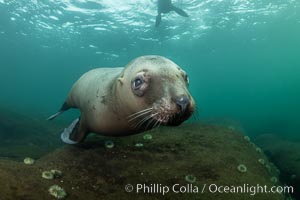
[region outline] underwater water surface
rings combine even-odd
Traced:
[[[174,0],[173,4],[187,12],[190,17],[182,17],[173,12],[163,14],[161,24],[155,28],[155,20],[157,13],[157,0],[133,0],[121,1],[99,0],[51,0],[47,1],[31,0],[0,0],[0,108],[2,112],[0,120],[0,138],[4,140],[0,157],[8,157],[15,153],[4,153],[13,142],[20,148],[24,142],[32,147],[39,145],[44,147],[42,153],[62,145],[59,140],[59,132],[79,113],[63,114],[57,122],[50,124],[53,129],[49,129],[49,124],[44,120],[61,106],[72,85],[84,72],[97,67],[122,67],[136,57],[144,55],[161,55],[173,60],[188,73],[190,81],[189,89],[195,100],[199,111],[198,117],[201,123],[218,124],[235,127],[252,138],[256,138],[259,145],[266,148],[269,157],[276,165],[277,152],[297,152],[300,144],[300,28],[300,0],[290,0]],[[287,183],[292,182],[288,177],[300,172],[300,159],[299,154],[284,161],[285,163],[294,162],[292,172],[288,172],[280,178]],[[283,146],[275,148],[266,141],[274,141]],[[29,137],[22,136],[22,130],[36,130],[29,133]],[[44,133],[49,137],[57,137],[57,140],[42,140]],[[28,121],[21,117],[33,119]],[[191,122],[197,122],[194,118]],[[30,125],[31,129],[25,129]],[[277,138],[283,138],[284,142]]]

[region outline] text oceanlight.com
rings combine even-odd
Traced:
[[[277,194],[275,193],[284,194],[291,194],[294,192],[294,188],[291,186],[276,186],[258,185],[260,184],[254,185],[245,184],[238,186],[229,186],[213,184],[204,184],[200,186],[199,185],[189,184],[184,185],[176,184],[170,186],[159,184],[137,184],[133,185],[128,183],[125,187],[125,192],[134,192],[138,194],[160,194],[164,195],[168,193],[189,193],[193,194],[202,193],[217,193],[226,194],[231,193],[248,194],[252,196],[260,193],[264,193]]]

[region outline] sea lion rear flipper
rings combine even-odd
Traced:
[[[158,27],[161,21],[161,13],[158,13],[157,17],[156,15],[156,20],[155,27]]]
[[[68,144],[76,144],[84,140],[87,134],[87,132],[82,123],[82,119],[81,121],[79,118],[77,118],[68,126],[70,127],[65,128],[63,132],[61,133],[61,137],[62,141]]]
[[[71,108],[65,101],[64,104],[63,104],[58,112],[54,114],[47,118],[47,120],[53,120],[54,119],[65,111],[69,109],[70,108]]]
[[[187,13],[181,9],[174,6],[172,6],[172,10],[173,10],[178,14],[184,17],[189,17]]]

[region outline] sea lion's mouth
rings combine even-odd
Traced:
[[[181,124],[190,117],[193,113],[193,107],[189,106],[183,111],[178,111],[178,109],[173,109],[172,110],[170,106],[164,106],[156,107],[154,106],[137,112],[127,117],[128,121],[130,125],[133,129],[146,130],[158,127],[162,125],[165,126],[177,126]]]
[[[193,114],[192,113],[191,111],[187,111],[183,114],[179,113],[180,114],[175,114],[168,122],[166,125],[171,126],[177,126],[181,124],[189,118],[191,118],[189,117]]]
[[[193,112],[189,109],[182,113],[181,112],[175,113],[176,114],[170,112],[166,113],[162,113],[155,115],[154,113],[153,120],[154,118],[156,122],[162,125],[173,126],[177,126],[181,124],[191,116]]]

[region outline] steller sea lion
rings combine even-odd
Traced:
[[[88,133],[92,132],[110,136],[122,136],[139,133],[161,125],[177,126],[190,117],[194,111],[195,103],[188,90],[188,76],[179,66],[170,60],[164,57],[155,55],[140,56],[132,61],[123,68],[97,68],[89,71],[82,75],[73,85],[65,102],[57,113],[47,119],[51,120],[70,108],[77,108],[81,111],[81,116],[73,121],[70,126],[63,131],[61,135],[62,140],[69,144],[75,144],[84,140]]]
[[[156,17],[156,21],[155,26],[158,27],[161,22],[161,14],[164,13],[169,13],[170,11],[174,11],[179,15],[180,15],[184,17],[188,17],[188,14],[184,11],[181,9],[176,7],[172,4],[171,0],[158,0],[157,5],[157,11],[158,13]]]

